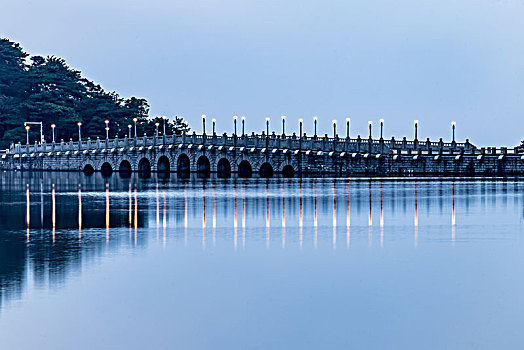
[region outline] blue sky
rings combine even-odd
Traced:
[[[457,121],[457,140],[469,139],[479,145],[515,145],[523,139],[524,93],[524,0],[358,1],[264,1],[214,0],[210,1],[112,0],[69,1],[49,0],[45,2],[18,0],[4,2],[0,16],[0,35],[20,42],[28,53],[60,56],[86,76],[126,97],[133,95],[149,99],[152,115],[184,116],[197,131],[201,130],[201,113],[216,118],[218,132],[231,132],[233,115],[246,115],[246,128],[250,131],[263,131],[265,117],[272,117],[272,129],[281,132],[280,115],[288,116],[287,132],[298,128],[298,118],[305,118],[305,131],[312,132],[314,115],[319,116],[319,133],[332,132],[331,121],[336,119],[343,124],[346,117],[352,118],[352,134],[367,135],[367,122],[385,118],[385,137],[413,137],[413,119],[419,119],[419,138],[450,138],[450,122]]]

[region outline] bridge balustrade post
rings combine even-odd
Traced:
[[[97,137],[96,144],[96,149],[99,149],[100,147],[100,141],[99,137]]]
[[[439,141],[439,153],[443,153],[444,143],[442,138],[440,138]]]
[[[129,140],[127,134],[124,138],[124,148],[130,147],[129,146]]]
[[[89,150],[90,149],[91,143],[90,137],[88,137],[87,140],[87,150]]]
[[[390,143],[390,149],[395,150],[396,150],[396,141],[394,137],[392,136]]]
[[[360,153],[361,151],[361,139],[360,135],[357,135],[357,153]]]
[[[402,150],[406,150],[407,148],[407,141],[406,137],[403,137],[402,142]]]

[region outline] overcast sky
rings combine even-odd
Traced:
[[[233,0],[147,1],[131,0],[4,1],[0,13],[0,35],[19,42],[29,54],[54,55],[65,58],[68,64],[109,90],[114,90],[126,97],[139,96],[150,100],[152,115],[184,116],[197,131],[201,131],[201,113],[216,118],[218,132],[231,132],[233,115],[246,115],[246,129],[259,132],[264,129],[264,117],[272,117],[272,128],[281,133],[280,115],[288,115],[288,131],[296,131],[299,117],[305,119],[305,131],[312,132],[312,116],[318,115],[320,133],[331,132],[331,120],[336,119],[343,125],[347,116],[352,118],[352,134],[367,135],[367,122],[385,118],[385,137],[413,137],[413,119],[419,119],[419,138],[450,138],[450,122],[456,120],[458,140],[468,139],[479,145],[516,145],[524,136],[524,0],[476,0],[336,1],[282,0],[247,1]]]

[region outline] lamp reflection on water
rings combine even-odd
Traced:
[[[26,240],[28,244],[30,240],[30,195],[29,184],[27,184],[26,189],[26,227],[27,225],[26,232]]]
[[[318,244],[318,228],[317,209],[317,198],[316,183],[314,183],[313,185],[313,189],[314,209],[314,248],[317,248]]]
[[[299,244],[300,248],[302,248],[303,242],[303,204],[302,185],[302,181],[300,181],[299,184]]]
[[[334,180],[332,189],[333,193],[333,217],[332,221],[333,227],[332,241],[333,245],[333,249],[336,249],[337,235],[336,229],[337,225],[337,206],[336,187],[336,180],[335,182]]]
[[[266,248],[269,248],[270,242],[270,212],[269,205],[270,207],[269,198],[269,186],[267,182],[266,183]]]
[[[233,190],[234,194],[234,245],[235,251],[237,248],[237,191],[236,184],[235,182]]]
[[[346,184],[346,243],[348,249],[350,246],[350,206],[349,187],[349,181],[347,181]]]
[[[372,244],[372,184],[370,180],[369,184],[369,188],[368,192],[369,196],[369,208],[368,227],[369,225],[368,234],[368,243],[370,247]]]
[[[455,182],[452,182],[452,231],[451,236],[452,244],[456,243],[455,242],[455,200]]]
[[[383,247],[384,239],[384,224],[383,205],[383,183],[381,180],[380,185],[380,246]]]
[[[53,243],[55,242],[55,238],[56,222],[56,201],[55,184],[52,184],[52,239]]]
[[[109,237],[110,217],[110,209],[109,190],[109,184],[106,184],[106,218],[105,216],[106,222],[106,243],[110,242],[109,241]]]
[[[454,244],[456,238],[455,183],[429,183],[417,181],[401,182],[369,181],[367,189],[363,180],[301,180],[297,182],[285,180],[276,182],[266,181],[264,193],[241,182],[232,182],[226,189],[233,192],[232,204],[230,196],[217,194],[216,183],[212,182],[211,187],[191,182],[176,184],[176,191],[159,190],[162,184],[152,184],[142,197],[143,205],[138,209],[138,193],[143,191],[141,182],[126,184],[118,190],[113,188],[113,184],[104,182],[97,195],[96,190],[85,195],[86,185],[73,183],[73,188],[78,186],[72,196],[57,196],[55,183],[50,187],[51,201],[50,215],[52,240],[56,240],[57,207],[62,199],[76,200],[73,210],[65,219],[73,220],[69,227],[77,229],[79,242],[85,241],[86,230],[96,224],[100,228],[105,228],[105,243],[117,239],[119,222],[125,227],[129,220],[129,245],[138,246],[138,225],[156,230],[156,243],[160,241],[160,225],[163,229],[162,242],[166,246],[168,225],[181,228],[184,224],[184,246],[197,237],[203,249],[207,249],[208,230],[209,196],[212,196],[212,220],[213,248],[216,244],[217,210],[224,207],[224,219],[234,226],[233,237],[227,234],[223,237],[233,238],[233,248],[238,249],[238,225],[241,218],[242,249],[246,249],[247,239],[257,240],[256,230],[252,231],[254,237],[248,237],[247,223],[249,214],[250,227],[266,228],[266,248],[271,246],[271,213],[273,209],[273,220],[280,220],[281,227],[273,223],[274,239],[281,238],[282,249],[295,244],[301,248],[312,241],[314,249],[318,248],[319,239],[330,239],[333,250],[337,248],[339,233],[343,235],[343,231],[338,230],[338,216],[345,208],[346,244],[348,248],[358,242],[366,243],[366,227],[368,245],[373,246],[373,211],[380,216],[375,235],[380,227],[380,248],[385,245],[385,215],[388,210],[393,214],[391,221],[396,224],[404,216],[403,222],[408,230],[413,229],[412,246],[417,247],[419,243],[419,205],[427,205],[427,212],[445,218],[445,211],[440,215],[438,210],[432,210],[431,205],[440,201],[432,201],[433,193],[451,194],[451,240]],[[35,239],[34,229],[37,223],[33,222],[31,228],[31,185],[22,183],[25,188],[25,226],[27,241]],[[100,210],[100,218],[94,219],[95,211],[91,211],[93,201],[99,204],[105,204],[105,210]],[[350,187],[355,184],[355,202],[351,204]],[[178,200],[172,208],[168,208],[168,197]],[[183,241],[175,229],[173,239]],[[168,212],[173,212],[173,222],[168,222]],[[395,207],[406,208],[395,216]],[[367,192],[368,201],[358,199]],[[203,213],[196,209],[199,202],[202,206]],[[409,210],[411,197],[413,200],[413,211]],[[426,194],[419,203],[419,193]],[[353,237],[351,237],[351,222],[353,218]],[[180,195],[183,190],[183,210]],[[116,228],[110,232],[111,224]],[[263,232],[259,239],[264,241]],[[265,196],[265,209],[262,205]],[[83,217],[84,211],[90,214]],[[148,231],[140,230],[141,235]],[[146,203],[150,203],[149,211]]]
[[[414,211],[415,209],[414,218],[414,242],[415,248],[418,244],[418,207],[417,188],[417,182],[414,182]]]
[[[245,249],[246,237],[246,201],[245,188],[245,184],[242,184],[242,243],[243,249]]]
[[[285,212],[286,206],[284,188],[284,184],[282,184],[282,193],[281,191],[282,199],[282,248],[285,248],[286,236],[285,227],[286,229],[286,217]]]
[[[82,197],[81,184],[79,184],[78,187],[79,187],[78,192],[78,219],[79,237],[79,241],[81,241],[82,235]]]

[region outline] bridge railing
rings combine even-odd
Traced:
[[[380,153],[394,153],[398,154],[424,152],[437,153],[494,154],[518,154],[519,150],[504,148],[490,147],[479,149],[467,140],[463,143],[453,142],[445,142],[441,139],[437,142],[429,140],[409,140],[405,138],[398,140],[394,138],[388,139],[350,138],[319,136],[278,135],[274,133],[269,135],[261,134],[232,135],[224,134],[192,134],[156,136],[145,136],[133,138],[123,138],[87,140],[50,143],[37,143],[30,145],[12,144],[7,153],[61,152],[119,148],[142,147],[183,144],[206,145],[211,145],[233,147],[284,149],[297,150],[355,152]]]

